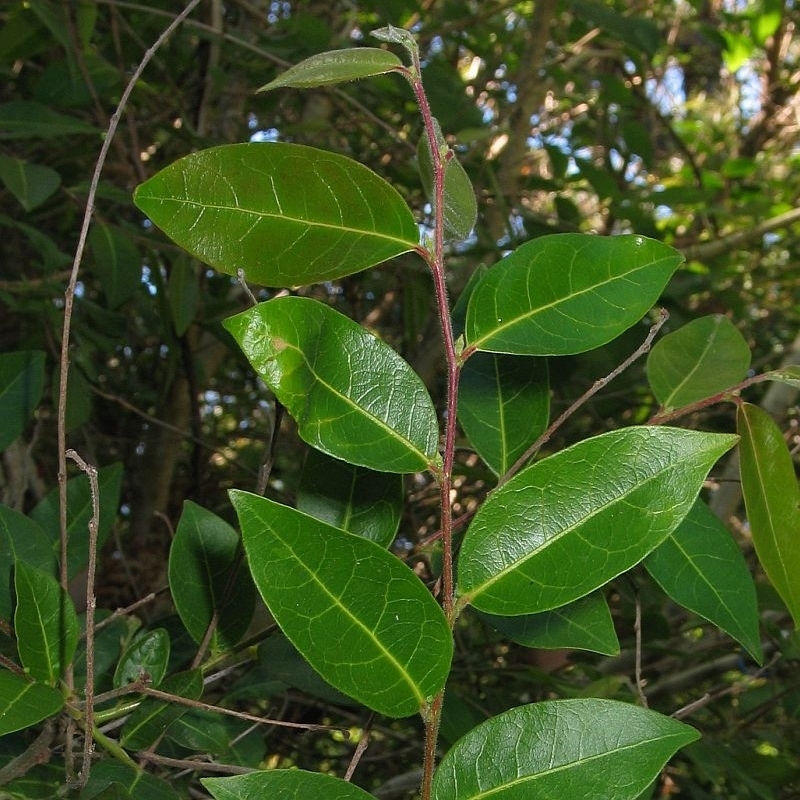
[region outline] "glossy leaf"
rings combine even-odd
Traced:
[[[741,550],[723,524],[702,501],[698,500],[687,516],[670,536],[644,560],[644,565],[650,574],[672,600],[708,620],[738,641],[761,664],[763,657],[759,631],[759,615],[755,586]]]
[[[273,798],[283,800],[310,800],[314,797],[318,800],[374,800],[373,796],[354,784],[324,773],[317,773],[294,769],[276,769],[252,772],[248,774],[219,778],[205,778],[200,781],[216,800],[262,800],[262,798]]]
[[[737,429],[741,437],[740,452],[740,464],[742,488],[748,520],[753,541],[759,560],[770,581],[788,608],[796,627],[800,629],[800,491],[792,460],[782,433],[770,415],[753,404],[741,404],[737,413]]]
[[[307,454],[297,494],[297,509],[335,527],[371,540],[384,547],[390,547],[398,531],[403,505],[403,478],[396,474],[373,471],[337,460],[312,448]]]
[[[150,747],[159,740],[168,726],[188,710],[186,705],[146,697],[139,706],[129,716],[124,726],[120,744],[125,748],[131,750],[142,750]],[[199,668],[165,678],[159,688],[163,692],[195,700],[199,700],[203,692],[203,677]]]
[[[457,239],[466,239],[472,231],[477,220],[477,202],[472,184],[466,172],[455,154],[447,146],[437,123],[435,123],[441,149],[450,155],[446,159],[444,167],[443,207],[443,216],[446,233]],[[430,202],[435,206],[435,186],[433,162],[430,146],[427,136],[422,136],[417,149],[417,153],[423,187]]]
[[[115,759],[102,759],[93,765],[87,782],[80,794],[80,800],[92,800],[96,797],[105,797],[103,793],[118,786],[125,792],[125,796],[137,800],[180,800],[181,796],[177,792],[169,783],[144,770],[124,764]]]
[[[599,798],[603,800],[634,800],[654,781],[669,758],[681,747],[699,738],[698,732],[685,724],[640,707],[602,698],[550,701],[519,707],[486,721],[460,739],[444,757],[434,777],[432,800],[476,800],[490,797],[494,800],[521,800],[525,798]]]
[[[674,530],[694,503],[709,468],[736,442],[736,436],[704,433],[665,427],[632,427],[590,438],[528,467],[490,495],[469,526],[460,550],[458,588],[462,603],[468,602],[484,612],[510,616],[547,611],[582,597],[638,563]]]
[[[24,562],[52,576],[56,575],[56,559],[51,547],[50,539],[36,522],[29,517],[6,506],[0,505],[0,619],[10,620],[12,613],[12,586],[14,565],[19,561]]]
[[[118,662],[114,675],[114,687],[119,688],[144,678],[151,686],[158,686],[166,674],[170,651],[170,638],[168,632],[162,628],[157,628],[142,633],[128,646]]]
[[[452,638],[442,610],[415,574],[395,557],[371,541],[344,532],[297,511],[264,498],[232,490],[231,499],[239,518],[251,573],[266,604],[287,637],[327,682],[370,708],[391,717],[404,717],[422,711],[447,680],[452,652]]]
[[[62,693],[53,687],[34,682],[28,678],[3,669],[0,673],[0,736],[27,728],[58,713],[63,705]]]
[[[0,180],[14,196],[25,211],[32,211],[41,205],[57,190],[61,183],[61,178],[58,172],[44,165],[32,163],[0,154]]]
[[[383,74],[403,68],[403,62],[390,51],[371,47],[359,47],[349,49],[332,51],[316,54],[289,68],[272,81],[261,87],[258,91],[263,92],[283,87],[309,88],[340,83]]]
[[[417,248],[420,237],[414,216],[395,188],[364,166],[344,156],[290,143],[247,143],[217,147],[196,152],[173,163],[138,187],[134,196],[135,204],[179,246],[222,272],[235,275],[240,268],[248,281],[270,286],[294,286],[331,280],[352,274]]]
[[[111,226],[103,224],[94,224],[89,235],[89,242],[94,258],[94,271],[99,279],[109,307],[114,310],[137,292],[142,283],[142,258],[132,241],[130,236]]]
[[[498,476],[504,475],[547,427],[549,416],[549,385],[547,361],[543,359],[490,353],[477,353],[465,363],[460,376],[458,403],[458,419],[464,432],[472,445],[490,469]]]
[[[17,604],[15,609],[14,624],[20,660],[26,671],[38,681],[54,686],[60,679],[62,671],[72,660],[76,649],[79,632],[77,615],[71,600],[54,577],[22,561],[18,561],[15,567],[15,587]]]
[[[43,387],[45,354],[40,351],[18,351],[0,354],[0,418],[3,422],[0,426],[0,452],[9,446],[24,430],[41,398]]]
[[[579,234],[557,234],[536,239],[523,245],[489,270],[473,291],[467,310],[466,337],[468,349],[531,355],[566,355],[584,352],[605,344],[639,321],[652,306],[683,259],[677,251],[659,242],[637,235],[605,237]]]
[[[647,358],[647,376],[654,394],[665,409],[677,408],[698,401],[722,391],[738,383],[746,377],[750,363],[751,354],[747,343],[733,323],[723,315],[714,315],[696,319],[656,342]]]
[[[236,645],[249,626],[255,606],[255,589],[246,568],[237,532],[221,518],[190,501],[186,501],[170,548],[168,572],[170,588],[177,612],[188,632],[197,643],[202,643],[213,618],[216,626],[210,644],[214,652],[229,650]]]
[[[224,322],[259,375],[297,422],[299,434],[309,444],[346,462],[386,472],[412,472],[428,468],[438,462],[438,423],[434,406],[420,378],[400,356],[364,328],[328,306],[309,298],[283,297],[260,304]]]
[[[536,614],[509,617],[486,614],[480,614],[490,625],[513,641],[524,646],[545,649],[571,648],[609,655],[619,655],[620,648],[609,607],[602,593],[598,591],[589,594],[562,607]]]

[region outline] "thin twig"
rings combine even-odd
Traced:
[[[641,601],[638,589],[635,592],[635,619],[634,623],[635,643],[635,659],[634,672],[635,686],[641,705],[646,708],[648,707],[648,701],[644,691],[644,682],[642,676],[642,622]]]
[[[86,475],[89,483],[92,511],[88,524],[89,539],[88,546],[88,560],[86,584],[86,615],[85,628],[86,666],[84,723],[86,733],[84,737],[83,762],[78,781],[82,783],[88,780],[93,750],[93,739],[90,733],[94,727],[94,674],[95,614],[96,604],[95,587],[97,556],[97,545],[100,515],[98,475],[97,468],[87,462],[75,451],[69,448],[65,455],[75,462]]]
[[[627,358],[606,376],[599,379],[558,417],[523,454],[498,482],[498,486],[502,485],[522,469],[543,445],[547,443],[559,427],[583,405],[642,356],[648,353],[657,334],[669,318],[668,310],[661,308],[658,320],[651,327],[643,343]]]
[[[180,759],[172,758],[147,751],[143,751],[136,754],[143,762],[150,762],[168,766],[200,772],[227,775],[235,775],[248,774],[257,770],[251,768],[209,761],[202,761],[198,758],[188,759]]]
[[[66,417],[68,386],[69,356],[74,300],[82,260],[93,215],[95,200],[102,171],[123,112],[131,94],[146,66],[166,40],[202,0],[190,0],[186,7],[167,27],[145,54],[133,73],[109,122],[90,184],[86,206],[65,296],[65,300],[60,357],[57,422],[60,552],[60,583],[64,591],[68,591],[69,578],[67,557],[68,535]],[[72,780],[73,769],[70,743],[73,733],[71,729],[67,731],[67,753],[66,760],[68,779]],[[63,676],[67,691],[74,689],[74,675],[72,663],[65,665]],[[82,781],[88,780],[88,772],[81,776]],[[91,737],[91,728],[86,734]]]
[[[344,776],[344,780],[349,782],[351,780],[356,768],[368,746],[372,725],[374,718],[374,714],[371,714],[364,727],[350,762]]]

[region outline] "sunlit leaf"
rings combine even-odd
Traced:
[[[192,638],[200,644],[214,618],[215,629],[210,642],[213,651],[232,649],[246,631],[251,621],[255,603],[255,590],[244,562],[239,536],[235,530],[218,516],[190,501],[186,501],[170,548],[168,573],[171,592],[178,614]]]
[[[45,354],[40,351],[17,351],[0,354],[0,418],[3,422],[0,426],[0,452],[9,446],[24,430],[41,398],[43,387]]]
[[[0,673],[0,736],[30,727],[40,721],[54,715],[60,711],[63,705],[63,699],[60,691],[52,687],[37,683],[28,678],[3,669]]]
[[[489,353],[477,353],[466,362],[460,374],[458,402],[458,418],[464,432],[477,452],[492,471],[499,476],[507,471],[547,427],[549,416],[549,388],[547,359]]]
[[[134,197],[137,206],[176,243],[204,262],[230,275],[243,270],[248,281],[269,286],[294,286],[330,280],[353,274],[416,248],[420,240],[416,221],[400,194],[383,179],[353,159],[301,145],[281,143],[248,143],[222,146],[196,152],[173,163],[138,187]]]
[[[620,649],[610,610],[603,594],[599,590],[561,607],[537,614],[514,616],[500,616],[482,613],[481,617],[511,640],[519,644],[540,649],[551,649],[568,648],[600,653],[606,655],[618,655]]]
[[[402,61],[390,51],[378,48],[360,47],[321,53],[312,56],[289,68],[272,81],[261,87],[258,91],[263,92],[282,87],[308,88],[339,83],[383,74],[400,69],[403,65]]]
[[[284,297],[262,303],[224,322],[259,375],[297,422],[299,434],[307,443],[343,461],[385,472],[412,472],[428,468],[438,460],[438,423],[434,406],[420,378],[396,352],[359,325],[328,306],[308,298]]]
[[[587,439],[528,467],[490,494],[468,528],[458,558],[458,589],[463,601],[489,613],[512,616],[547,611],[582,597],[638,563],[673,531],[692,507],[710,467],[737,441],[735,436],[663,427],[631,427]]]
[[[674,601],[710,621],[736,639],[760,664],[763,657],[759,631],[759,615],[755,586],[741,550],[723,524],[704,503],[698,500],[687,516],[666,540],[643,561],[644,565],[652,577]]]
[[[667,761],[678,749],[699,737],[698,732],[685,724],[637,706],[605,699],[579,699],[550,701],[518,707],[486,721],[460,739],[444,757],[434,777],[432,800],[521,800],[525,798],[595,798],[605,800],[635,800],[655,779]]]
[[[239,518],[250,570],[261,595],[286,636],[327,682],[370,708],[391,717],[404,717],[422,711],[444,684],[450,666],[452,639],[444,614],[426,587],[408,567],[375,543],[337,529],[293,509],[241,491],[231,491],[231,499]]]
[[[720,392],[736,384],[745,378],[750,364],[750,350],[744,338],[732,322],[722,315],[714,315],[696,319],[655,343],[647,359],[647,373],[649,382],[655,396],[666,409],[684,406]]]
[[[683,259],[680,253],[664,244],[638,235],[605,237],[577,234],[558,234],[539,238],[524,244],[489,270],[473,290],[467,310],[466,337],[468,349],[531,355],[568,355],[587,351],[605,344],[639,321],[652,306]]]
[[[373,471],[334,459],[315,449],[310,449],[306,456],[300,483],[297,492],[297,509],[342,530],[354,533],[386,547],[392,544],[399,528],[403,505],[403,478],[397,474]]]
[[[200,781],[216,800],[257,800],[257,798],[273,798],[281,800],[310,800],[314,798],[318,800],[374,800],[373,796],[354,784],[324,773],[311,772],[295,769],[275,769],[222,778],[205,778]]]
[[[79,624],[73,603],[54,577],[22,561],[18,561],[15,566],[15,578],[16,606],[14,618],[14,625],[20,659],[27,672],[40,682],[55,685],[60,679],[62,671],[72,660],[76,649],[79,631]]]
[[[800,629],[800,491],[792,460],[784,437],[771,416],[755,405],[741,404],[737,413],[737,429],[741,437],[740,452],[740,464],[743,495],[752,538],[759,560],[772,584],[785,603],[796,625]]]

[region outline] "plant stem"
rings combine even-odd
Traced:
[[[413,70],[407,76],[414,92],[422,117],[430,151],[434,178],[433,204],[434,224],[432,245],[423,254],[431,270],[444,349],[447,376],[444,441],[442,455],[442,469],[439,477],[442,545],[442,607],[452,629],[455,621],[455,591],[453,574],[452,515],[452,478],[456,436],[457,396],[460,366],[453,331],[447,290],[444,257],[444,194],[447,163],[453,153],[442,145],[437,135],[438,127],[434,120],[421,78],[421,66],[418,49],[410,49]],[[422,800],[428,800],[431,796],[439,728],[444,697],[444,688],[431,702],[425,715],[425,747],[421,793]]]

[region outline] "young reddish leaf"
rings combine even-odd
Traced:
[[[759,664],[763,661],[763,656],[759,632],[759,617],[755,585],[741,551],[723,524],[702,501],[698,500],[687,516],[666,540],[643,561],[644,565],[650,574],[672,600],[710,621],[738,641]]]
[[[469,526],[458,557],[458,588],[461,600],[489,613],[512,616],[547,611],[582,597],[638,563],[673,531],[694,503],[710,467],[737,441],[735,436],[663,427],[631,427],[582,441],[521,471],[489,496]]]
[[[413,472],[433,467],[438,460],[438,422],[434,406],[421,379],[397,353],[364,328],[327,305],[311,299],[288,296],[262,303],[224,322],[255,369],[296,421],[300,436],[309,444],[346,462],[386,472]]]
[[[283,87],[302,88],[309,88],[340,83],[383,74],[404,68],[402,61],[390,51],[378,48],[366,47],[359,47],[348,49],[325,52],[314,55],[289,68],[275,79],[261,87],[257,92],[264,92]]]
[[[655,396],[666,409],[676,408],[701,400],[736,384],[746,377],[751,358],[750,349],[738,329],[724,315],[714,315],[696,319],[655,343],[647,360],[647,373],[649,382]]]
[[[800,492],[792,460],[782,433],[770,415],[754,405],[742,403],[737,412],[737,429],[741,437],[740,452],[740,464],[742,488],[751,534],[758,558],[772,584],[788,608],[796,627],[800,628]]]
[[[331,280],[353,274],[416,248],[420,239],[415,218],[398,192],[375,173],[350,158],[300,145],[281,143],[248,143],[222,146],[196,152],[173,163],[138,187],[134,196],[135,204],[178,245],[218,270],[235,276],[241,269],[248,281],[268,286],[295,286]]]
[[[449,626],[439,605],[416,575],[392,554],[373,542],[341,530],[268,499],[239,491],[229,493],[240,521],[246,553],[253,578],[267,606],[289,640],[328,683],[372,709],[389,717],[403,717],[422,712],[443,686],[449,671],[453,645]]]
[[[444,757],[434,777],[432,800],[477,800],[490,797],[497,800],[521,800],[525,798],[593,798],[607,800],[635,800],[655,779],[670,757],[680,748],[699,738],[699,733],[687,725],[647,709],[617,701],[600,699],[574,699],[543,702],[519,707],[487,720],[461,738]]]
[[[473,290],[468,306],[465,332],[468,349],[528,355],[566,355],[585,352],[605,344],[639,321],[652,306],[683,259],[680,253],[667,245],[638,235],[603,237],[579,234],[558,234],[539,238],[524,244],[489,270]]]

